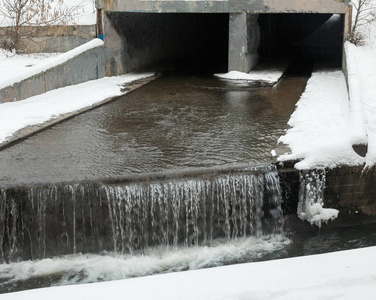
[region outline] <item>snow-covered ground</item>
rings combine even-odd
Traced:
[[[364,158],[360,157],[352,148],[352,137],[351,132],[364,124],[361,122],[350,122],[352,114],[351,114],[345,78],[341,70],[336,71],[323,71],[313,73],[307,84],[307,86],[296,106],[296,109],[287,124],[292,127],[287,131],[286,135],[282,136],[279,141],[288,145],[291,149],[292,153],[278,157],[282,161],[286,160],[303,159],[294,166],[301,169],[307,169],[317,167],[334,167],[340,164],[349,165],[358,165],[364,163]]]
[[[280,156],[277,160],[282,161],[290,159],[297,159],[302,160],[294,166],[299,169],[306,169],[318,167],[334,167],[342,165],[364,165],[370,167],[376,164],[376,25],[376,21],[369,26],[363,28],[366,39],[366,45],[357,47],[346,41],[345,48],[348,71],[348,92],[344,76],[341,71],[326,71],[314,72],[307,84],[305,91],[296,105],[296,109],[288,123],[290,127],[284,136],[280,137],[279,142],[286,144],[291,148],[291,153]],[[368,144],[368,150],[365,159],[354,152],[351,145]],[[376,4],[376,0],[372,1]]]

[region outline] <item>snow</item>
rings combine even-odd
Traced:
[[[17,74],[28,72],[29,68],[35,65],[45,62],[49,58],[56,57],[59,53],[41,53],[33,55],[16,55],[13,53],[4,50],[4,51],[0,50],[0,66],[1,70],[8,70],[5,72],[0,72],[0,85],[4,85],[8,78],[16,78],[12,81],[17,82]]]
[[[325,254],[269,261],[265,262],[243,264],[207,269],[150,276],[116,281],[60,287],[47,288],[14,293],[2,294],[1,300],[29,300],[52,299],[56,300],[77,299],[112,299],[121,298],[142,300],[147,299],[175,300],[194,299],[206,300],[245,299],[271,299],[275,300],[286,299],[364,299],[374,299],[376,292],[376,260],[372,259],[376,254],[376,246],[362,249],[344,251]]]
[[[52,56],[42,61],[37,64],[30,67],[26,70],[21,72],[16,71],[12,71],[12,76],[7,76],[6,74],[0,75],[3,80],[0,81],[0,88],[2,88],[13,85],[15,83],[21,81],[34,75],[38,74],[56,66],[62,64],[80,54],[91,49],[102,46],[105,43],[100,39],[94,39],[80,46],[65,53],[56,56]],[[10,61],[3,57],[3,59],[0,58],[0,63],[8,64]],[[13,60],[16,62],[18,67],[21,65],[17,63],[23,60],[15,57]],[[4,70],[2,64],[0,69]],[[25,58],[27,56],[21,56],[21,58]]]
[[[129,74],[113,77],[106,77],[101,79],[90,81],[80,84],[50,91],[44,94],[32,97],[22,101],[11,102],[0,104],[0,143],[5,141],[17,131],[28,126],[43,123],[55,118],[60,115],[75,111],[85,107],[90,106],[107,98],[122,95],[121,89],[123,85],[129,82],[154,75],[154,73],[144,73],[140,74]]]
[[[322,204],[318,203],[313,203],[309,208],[309,221],[311,224],[315,224],[319,226],[320,227],[322,222],[328,222],[329,220],[333,220],[338,217],[338,215],[339,211],[335,209],[325,208],[323,208]]]
[[[270,70],[266,71],[252,71],[248,73],[241,72],[237,71],[231,71],[227,73],[222,73],[214,74],[214,76],[222,79],[233,80],[241,80],[252,81],[263,82],[267,83],[272,84],[276,83],[279,79],[282,76],[283,72],[279,70]]]
[[[352,148],[351,132],[360,126],[364,126],[362,122],[354,124],[349,123],[351,116],[345,78],[341,70],[328,71],[314,72],[308,82],[305,90],[297,104],[294,112],[291,116],[288,125],[292,127],[287,130],[286,134],[280,137],[279,142],[289,145],[292,153],[283,155],[278,158],[279,161],[293,160],[297,159],[301,161],[294,165],[299,169],[306,169],[322,167],[329,167],[333,168],[342,164],[347,165],[358,165],[364,163],[364,158],[358,155]]]
[[[376,164],[376,84],[376,54],[371,47],[357,47],[347,42],[345,46],[346,51],[349,57],[348,62],[350,89],[351,100],[358,102],[357,113],[361,116],[357,117],[362,121],[364,128],[363,139],[360,143],[368,144],[368,151],[366,157],[366,167],[370,167]]]
[[[365,46],[355,46],[346,41],[345,45],[346,59],[348,71],[348,92],[344,75],[340,70],[314,72],[308,82],[305,90],[297,104],[295,110],[288,123],[290,127],[285,135],[281,136],[278,142],[288,145],[292,151],[278,157],[278,161],[295,160],[302,160],[294,165],[299,169],[308,169],[324,167],[332,168],[343,165],[353,166],[358,165],[364,165],[369,168],[376,164],[376,43],[376,21],[370,26],[364,28],[364,34],[370,38]],[[365,158],[357,155],[351,146],[359,144],[368,145],[368,151]]]

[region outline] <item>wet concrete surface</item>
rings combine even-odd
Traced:
[[[282,135],[296,103],[305,87],[309,74],[284,76],[276,86],[261,86],[257,84],[224,81],[208,76],[181,75],[173,72],[169,72],[152,82],[126,95],[111,103],[68,120],[0,152],[0,186],[41,182],[56,182],[111,177],[178,169],[200,168],[239,164],[260,164],[272,162],[270,151],[276,147],[278,138]]]

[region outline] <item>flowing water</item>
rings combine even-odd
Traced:
[[[5,293],[34,288],[115,280],[172,272],[176,272],[206,268],[238,263],[243,263],[315,254],[352,249],[376,245],[375,224],[363,225],[331,229],[311,230],[300,233],[285,236],[279,235],[241,238],[230,241],[218,240],[210,246],[180,247],[162,246],[148,249],[147,253],[121,254],[106,252],[95,254],[82,254],[68,255],[47,259],[18,262],[0,265],[0,293]]]
[[[376,245],[376,236],[372,226],[367,226],[330,230],[310,230],[295,234],[283,234],[282,198],[277,171],[270,163],[272,159],[270,153],[284,129],[309,76],[285,76],[274,88],[240,82],[232,83],[211,78],[167,74],[144,87],[120,98],[112,103],[76,117],[0,152],[0,261],[0,293],[39,287],[120,279],[161,273],[319,253]],[[308,201],[322,201],[322,177],[309,174],[301,177],[301,187],[310,187],[300,193],[300,211]]]
[[[184,76],[172,73],[165,75],[147,85],[124,96],[114,102],[74,118],[0,152],[0,186],[12,184],[22,184],[70,181],[97,178],[103,178],[180,169],[203,168],[244,163],[251,165],[268,163],[272,161],[270,151],[276,147],[276,142],[283,133],[290,115],[305,86],[308,76],[292,77],[285,76],[276,87],[262,87],[242,82],[232,83],[209,77]]]
[[[242,82],[232,83],[212,78],[167,74],[147,85],[109,104],[69,120],[0,152],[0,255],[5,264],[1,265],[1,290],[6,291],[27,288],[27,281],[38,281],[39,263],[49,273],[41,279],[61,277],[56,283],[85,282],[139,276],[149,274],[227,264],[260,257],[289,242],[281,235],[283,221],[280,186],[276,169],[269,164],[272,160],[270,155],[309,77],[285,77],[274,87]],[[82,270],[64,269],[61,265],[82,265],[75,260],[80,257],[89,262],[115,259],[119,265],[131,265],[116,274],[99,273],[87,276],[87,264]],[[30,269],[20,278],[16,271],[29,265]],[[137,265],[145,265],[145,259],[150,266],[137,271]]]
[[[228,241],[241,237],[254,236],[258,237],[264,234],[281,233],[283,225],[282,202],[278,176],[276,169],[271,167],[251,167],[239,169],[234,173],[201,174],[201,177],[158,179],[151,177],[142,181],[128,182],[118,177],[117,182],[98,182],[66,183],[18,188],[0,189],[0,218],[3,222],[0,226],[0,259],[7,262],[22,259],[36,259],[74,253],[96,253],[102,251],[111,251],[122,254],[137,251],[146,251],[151,246],[168,245],[175,246],[182,245],[186,246],[211,245],[216,238],[223,238]]]

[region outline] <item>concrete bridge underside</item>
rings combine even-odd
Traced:
[[[345,13],[345,1],[337,0],[247,0],[216,0],[206,1],[198,0],[194,1],[190,0],[183,1],[173,0],[97,0],[97,6],[107,11],[120,12],[144,12],[167,13],[241,13],[241,12],[256,13],[339,13],[337,14]]]
[[[171,45],[179,43],[181,49],[176,51],[186,51],[190,41],[177,40],[173,41],[174,36],[189,35],[194,39],[194,35],[198,36],[203,35],[205,40],[209,38],[210,34],[201,34],[202,31],[219,31],[223,34],[227,34],[226,56],[228,71],[234,70],[248,72],[259,62],[259,50],[266,38],[271,41],[271,37],[265,37],[265,26],[273,27],[269,31],[275,29],[281,34],[281,29],[275,21],[271,22],[265,15],[272,15],[279,16],[284,14],[309,16],[313,23],[320,23],[316,20],[328,19],[331,14],[340,14],[342,19],[341,38],[341,48],[343,39],[348,34],[351,17],[351,9],[348,5],[348,1],[336,0],[221,0],[204,1],[143,0],[97,0],[96,5],[101,13],[106,43],[108,47],[110,63],[106,63],[111,70],[106,73],[118,73],[130,71],[164,59],[166,55],[179,55],[166,48],[161,46],[162,43]],[[195,16],[201,21],[192,21],[188,15]],[[204,15],[211,21],[206,23],[202,21]],[[213,27],[212,22],[218,22],[217,30]],[[146,49],[139,46],[143,39]],[[182,20],[186,20],[186,24],[181,26]],[[260,22],[264,24],[264,28],[260,28]],[[282,22],[280,26],[285,26],[287,22]],[[115,52],[121,52],[117,58]],[[168,35],[172,40],[168,42]],[[222,18],[218,15],[227,16]],[[341,50],[339,56],[343,55]],[[276,17],[285,20],[286,18]],[[295,25],[298,27],[307,26]],[[212,47],[213,52],[217,51]],[[275,34],[275,38],[280,38]],[[164,35],[161,31],[165,31]]]

